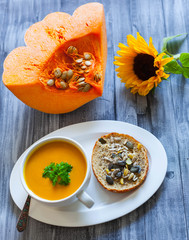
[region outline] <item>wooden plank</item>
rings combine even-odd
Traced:
[[[169,164],[167,176],[163,184],[156,194],[145,204],[134,212],[126,216],[122,221],[125,226],[124,233],[125,239],[129,239],[131,233],[134,240],[139,236],[143,239],[187,239],[186,230],[187,228],[184,215],[185,211],[183,204],[182,186],[180,176],[180,168],[178,158],[178,144],[175,140],[176,128],[173,110],[172,95],[170,91],[170,84],[166,83],[161,84],[161,89],[156,90],[155,96],[149,96],[141,101],[142,97],[137,97],[132,103],[130,99],[134,97],[126,90],[125,95],[121,94],[121,84],[116,77],[116,112],[119,120],[135,123],[151,132],[160,139],[167,151]],[[120,14],[120,22],[124,22],[132,27],[130,33],[135,35],[138,30],[146,40],[152,35],[155,45],[160,49],[160,42],[167,32],[178,34],[172,31],[183,29],[183,16],[178,15],[182,10],[182,6],[181,2],[174,5],[166,4],[170,7],[164,8],[164,2],[158,1],[132,1],[129,7],[131,19],[125,18],[126,11],[123,19],[123,14]],[[114,21],[115,25],[114,32],[116,31],[116,36],[120,36],[120,39],[115,39],[114,46],[119,42],[126,42],[118,32],[128,34],[128,27]],[[169,20],[164,17],[170,11],[172,15],[181,17],[175,19],[175,26],[177,23],[177,28],[173,29]],[[129,217],[131,217],[137,214],[137,221],[133,223]],[[131,122],[128,116],[133,116]],[[178,98],[182,97],[178,93]],[[128,105],[133,105],[129,109]]]
[[[114,102],[114,93],[112,87],[113,78],[109,77],[113,74],[113,69],[110,67],[106,69],[108,70],[107,76],[110,80],[105,82],[105,87],[108,91],[102,97],[87,104],[74,112],[61,115],[49,115],[32,109],[26,106],[17,99],[1,84],[2,105],[0,118],[4,131],[2,132],[1,145],[3,148],[2,155],[5,160],[0,171],[2,179],[8,179],[0,186],[2,202],[1,206],[3,210],[1,213],[1,219],[8,219],[1,222],[0,228],[5,239],[43,239],[45,236],[45,239],[62,239],[62,235],[67,236],[67,239],[88,239],[88,228],[73,228],[72,235],[70,235],[70,228],[59,228],[45,224],[29,218],[28,225],[28,229],[21,235],[15,230],[16,222],[20,212],[11,199],[9,193],[8,178],[14,164],[23,151],[35,141],[52,131],[64,126],[89,120],[108,119],[114,119],[114,111],[112,111],[112,106]],[[4,42],[1,53],[1,59],[4,59],[5,55],[15,48],[24,44],[24,33],[29,26],[35,22],[43,19],[48,13],[56,11],[64,11],[72,14],[77,7],[86,2],[64,1],[29,1],[31,2],[23,1],[16,2],[9,0],[7,6],[7,11],[3,16],[7,27],[2,27],[2,37]],[[108,62],[109,64],[112,58],[111,52],[108,58]],[[9,146],[10,151],[7,151],[6,146]],[[8,133],[10,137],[6,137]],[[6,167],[7,171],[5,171],[5,163]],[[7,224],[9,220],[11,223]]]
[[[187,134],[189,130],[188,119],[188,109],[189,101],[187,93],[189,89],[189,83],[188,79],[184,79],[181,75],[177,75],[172,76],[170,84],[172,96],[173,109],[175,121],[175,140],[177,141],[178,151],[179,171],[179,175],[181,183],[180,190],[182,197],[181,201],[178,203],[184,208],[183,219],[182,223],[185,227],[184,235],[188,238],[189,234],[189,195],[188,191],[189,171],[189,149],[188,151],[189,140]],[[173,35],[176,33],[184,33],[188,32],[189,27],[188,22],[188,14],[186,10],[186,6],[189,6],[188,3],[184,4],[183,5],[183,1],[174,1],[173,6],[175,15],[176,13],[177,19],[173,14],[165,15],[166,22],[171,22],[174,30],[168,28],[167,35]],[[182,39],[184,38],[178,38],[182,41],[172,41],[169,46],[171,52],[175,53],[174,50],[176,49],[180,52],[188,52],[189,39],[188,36],[183,42]],[[165,12],[169,7],[168,3],[164,3]],[[172,163],[174,167],[174,162],[172,162]]]
[[[131,34],[135,35],[138,30],[147,41],[151,35],[156,48],[161,49],[161,40],[166,35],[172,35],[187,31],[189,27],[189,18],[188,13],[189,5],[187,0],[170,1],[130,0],[115,1],[99,1],[104,3],[106,17],[108,41],[108,57],[105,86],[103,96],[85,105],[73,112],[60,115],[45,114],[28,107],[21,102],[0,83],[0,120],[1,124],[0,139],[1,152],[0,171],[0,197],[1,201],[0,210],[0,231],[2,240],[13,239],[25,239],[29,240],[46,239],[77,239],[81,240],[96,239],[138,239],[157,240],[188,239],[189,205],[189,197],[187,185],[189,179],[188,124],[189,115],[188,110],[188,81],[179,76],[172,76],[170,82],[163,82],[160,89],[157,89],[154,96],[142,97],[132,95],[115,75],[113,62],[113,58],[116,54],[118,42],[126,43],[126,35]],[[110,222],[90,227],[76,228],[67,228],[48,225],[30,218],[27,230],[21,234],[16,231],[16,222],[20,212],[11,199],[9,192],[9,177],[14,164],[23,151],[35,141],[52,131],[71,124],[80,122],[100,119],[115,119],[136,124],[152,132],[163,144],[167,152],[169,165],[165,180],[161,187],[151,199],[138,209],[123,217]],[[3,62],[6,55],[15,48],[24,44],[24,34],[27,28],[35,22],[43,19],[48,13],[56,11],[64,11],[72,14],[77,7],[89,1],[83,0],[56,0],[52,1],[34,0],[0,0],[0,15],[2,22],[0,26],[0,73],[3,72]],[[188,39],[182,47],[182,51],[188,51]]]
[[[113,39],[113,43],[115,56],[118,49],[118,43],[120,42],[126,44],[126,36],[129,34],[136,34],[136,30],[137,18],[139,14],[137,11],[137,5],[136,1],[125,1],[123,6],[123,2],[121,5],[117,2],[116,6],[112,7],[112,16],[114,20],[113,23],[113,31],[114,35]],[[120,82],[120,79],[115,76],[115,82],[116,104],[116,119],[122,121],[128,122],[133,124],[137,124],[137,120],[136,103],[137,97],[129,93],[129,90],[126,90],[124,84]],[[140,207],[139,209],[121,218],[120,221],[121,233],[122,239],[145,239],[145,227],[143,213],[144,215],[144,208]],[[117,13],[118,10],[119,16]]]

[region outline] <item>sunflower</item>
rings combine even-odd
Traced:
[[[131,35],[127,35],[127,41],[128,47],[121,43],[117,46],[122,50],[116,52],[121,56],[116,56],[114,64],[120,66],[115,70],[118,72],[117,76],[122,79],[120,80],[125,83],[126,88],[131,88],[131,92],[134,94],[137,93],[143,96],[147,95],[153,88],[158,86],[162,79],[166,79],[170,76],[164,72],[164,67],[162,67],[174,59],[172,57],[164,58],[165,53],[161,53],[159,54],[153,45],[151,36],[149,42],[149,46],[143,38],[137,32],[137,40]]]

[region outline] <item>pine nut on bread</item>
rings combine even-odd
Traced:
[[[92,158],[92,168],[95,176],[100,184],[106,189],[113,192],[126,192],[134,189],[140,186],[144,181],[147,175],[148,170],[149,166],[146,148],[139,142],[129,135],[113,132],[108,134],[101,137],[97,140],[93,149]]]

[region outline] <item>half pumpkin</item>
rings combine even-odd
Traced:
[[[26,104],[33,108],[43,112],[56,114],[69,112],[74,110],[86,103],[102,95],[103,91],[107,54],[107,42],[105,20],[103,5],[98,3],[89,3],[78,7],[71,17],[68,13],[58,12],[52,13],[46,16],[41,22],[37,22],[28,29],[25,35],[25,39],[26,47],[19,47],[15,49],[9,54],[5,60],[4,65],[3,81],[6,87],[17,97]]]

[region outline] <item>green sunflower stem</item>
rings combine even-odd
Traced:
[[[173,55],[166,50],[165,49],[164,53],[171,57],[175,57]]]

